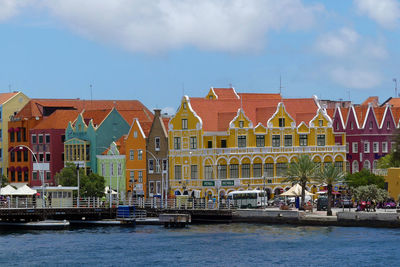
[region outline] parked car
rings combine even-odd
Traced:
[[[285,199],[286,198],[277,196],[272,199],[268,200],[268,205],[271,206],[280,206],[281,204],[285,204]]]

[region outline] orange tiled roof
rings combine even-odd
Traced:
[[[74,121],[77,117],[79,114],[79,112],[75,110],[57,110],[48,117],[40,122],[40,123],[33,128],[34,129],[66,129],[70,121]]]
[[[94,126],[99,126],[103,121],[109,114],[111,111],[111,109],[106,109],[102,110],[85,110],[82,115],[83,115],[84,120],[87,125],[89,124],[90,120],[94,120],[93,121]]]
[[[400,118],[400,107],[391,107],[391,109],[396,126],[399,122]]]
[[[376,119],[377,119],[378,125],[379,126],[381,125],[383,118],[383,117],[386,107],[374,107],[374,111]]]
[[[225,99],[238,99],[238,96],[233,88],[213,88],[214,93],[216,94],[218,99],[220,100]]]
[[[394,107],[400,107],[400,98],[392,98],[387,102]]]
[[[9,93],[0,93],[0,104],[2,104],[9,100],[11,98],[18,94],[18,92],[13,92]]]
[[[146,137],[148,137],[150,130],[151,130],[152,122],[140,122],[140,125]]]
[[[356,116],[358,121],[359,127],[362,127],[366,116],[368,111],[368,106],[358,106],[354,108],[356,114],[354,115]]]
[[[164,117],[163,116],[162,121],[167,132],[168,133],[169,128],[169,124],[168,126],[170,118],[166,117]]]
[[[377,96],[371,96],[367,98],[361,105],[362,106],[368,106],[369,103],[371,103],[373,107],[378,107],[379,105],[379,97]]]
[[[242,100],[255,99],[282,99],[281,95],[278,93],[240,93],[238,94]]]
[[[146,109],[132,110],[118,110],[117,108],[118,111],[121,115],[127,122],[130,126],[133,122],[133,119],[137,118],[140,122],[152,122],[152,121],[154,117],[153,113]]]

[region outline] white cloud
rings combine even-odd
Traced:
[[[347,28],[341,28],[338,32],[330,33],[325,34],[318,38],[316,45],[316,49],[328,55],[337,56],[344,56],[354,49],[356,44],[359,39],[358,33],[351,29]]]
[[[204,50],[225,51],[231,52],[259,50],[263,47],[268,31],[284,29],[295,30],[306,29],[315,24],[315,15],[323,10],[321,5],[306,6],[299,0],[222,0],[218,1],[210,0],[199,1],[195,0],[112,0],[44,0],[44,4],[52,15],[57,18],[74,31],[88,38],[118,45],[132,51],[143,51],[152,53],[173,49],[177,49],[183,46],[193,46]]]
[[[21,8],[27,5],[30,1],[28,0],[0,0],[0,22],[11,18],[19,13],[20,8]]]
[[[357,9],[361,14],[365,14],[369,17],[374,20],[379,24],[387,28],[392,28],[396,27],[398,23],[398,19],[400,18],[400,3],[396,0],[354,0]]]
[[[361,67],[359,68],[352,67],[348,68],[342,67],[337,67],[332,69],[330,73],[332,80],[341,85],[347,87],[359,89],[366,89],[375,87],[380,84],[382,79],[379,71],[372,69],[365,69]]]

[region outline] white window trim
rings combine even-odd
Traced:
[[[370,153],[370,143],[368,142],[364,142],[364,147],[363,145],[364,149],[363,148],[364,152],[365,153]]]
[[[382,142],[382,151],[383,153],[387,153],[388,151],[388,143],[386,142]]]
[[[373,153],[379,153],[379,142],[373,142]]]
[[[352,142],[352,153],[358,153],[358,142]]]

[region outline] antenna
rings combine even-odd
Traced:
[[[9,89],[10,94],[11,92],[11,84],[8,85]]]
[[[93,99],[92,98],[92,84],[90,84],[90,96],[91,102],[91,104]]]
[[[395,97],[398,97],[397,90],[397,79],[395,78],[393,78],[393,82],[395,83]]]
[[[279,94],[283,93],[282,92],[282,89],[285,87],[282,87],[281,74],[280,76],[280,81],[279,90]]]

